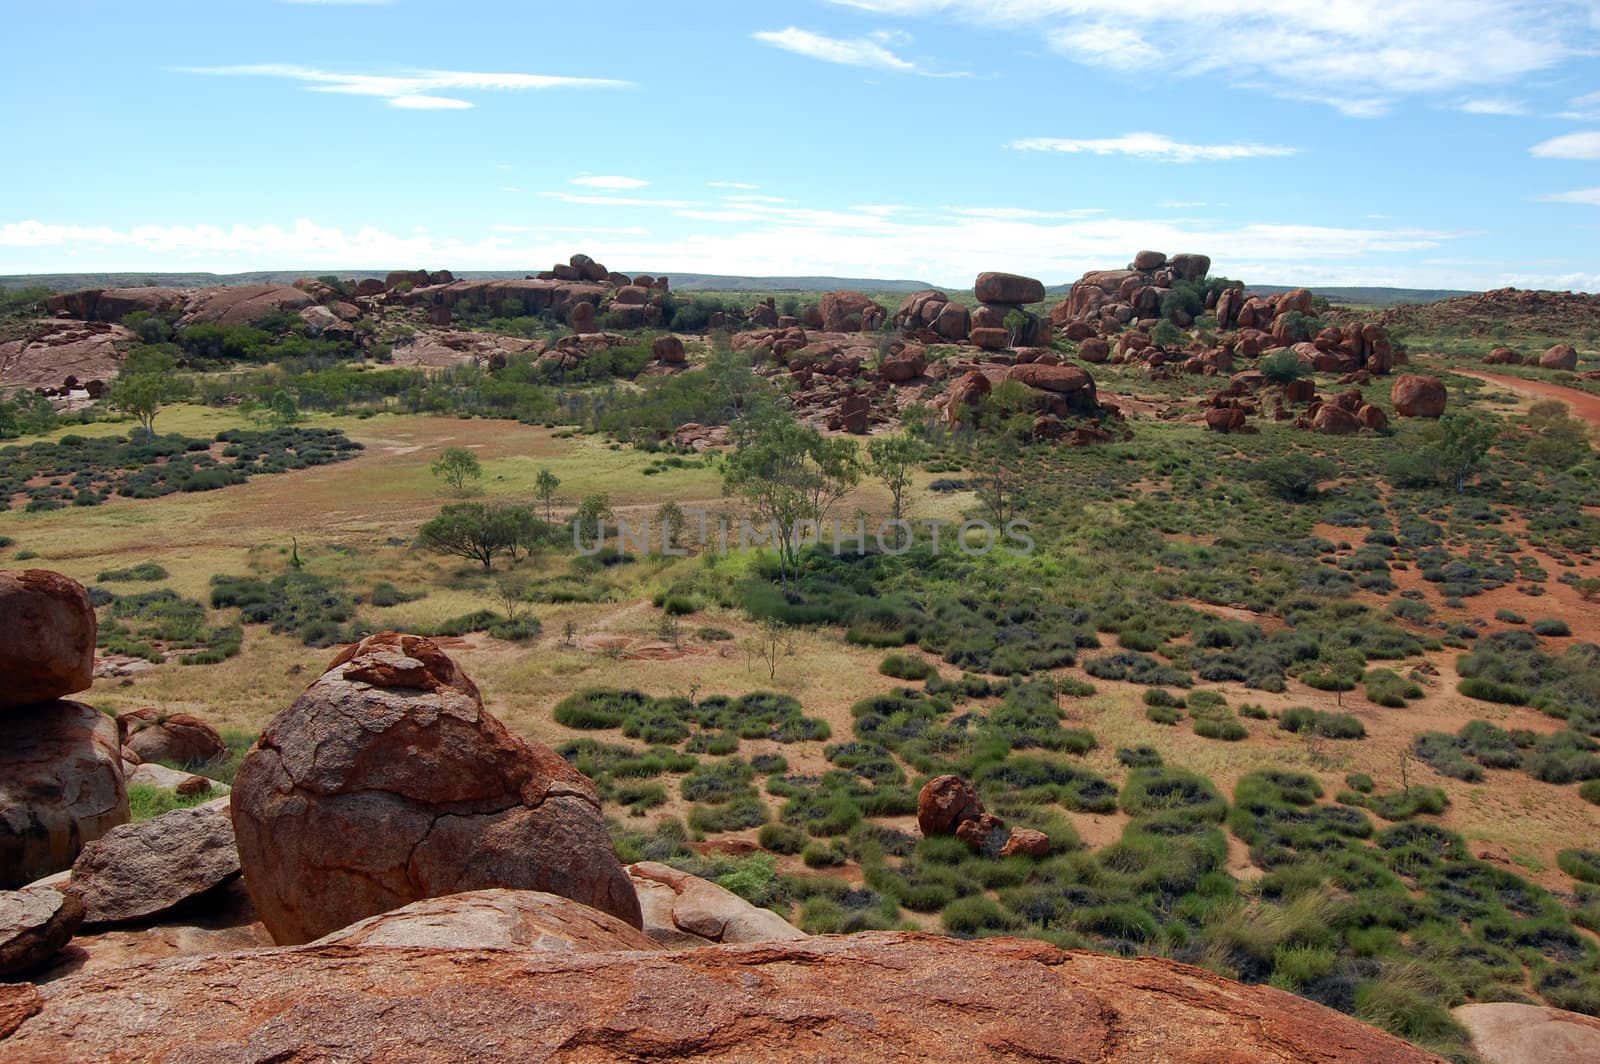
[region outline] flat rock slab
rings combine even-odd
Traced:
[[[719,946],[684,952],[584,954],[304,946],[136,966],[68,980],[44,988],[45,1008],[0,1044],[8,1064],[127,1060],[566,1061],[665,1059],[711,1061],[1080,1061],[1179,1064],[1438,1064],[1439,1058],[1347,1016],[1268,986],[1250,987],[1171,961],[1064,951],[1043,942],[1000,939],[969,941],[919,934],[882,932],[748,946]]]
[[[604,912],[556,895],[536,891],[489,889],[421,900],[391,912],[369,918],[317,940],[314,944],[396,948],[513,949],[560,953],[588,953],[633,950],[657,951],[661,947],[639,930]]]
[[[759,907],[718,885],[658,862],[642,862],[626,867],[644,912],[645,933],[659,944],[680,949],[719,943],[738,944],[772,941],[793,941],[809,937],[773,912]]]
[[[1471,1034],[1474,1050],[1489,1064],[1592,1064],[1600,1059],[1600,1018],[1539,1005],[1511,1003],[1485,1003],[1460,1006],[1452,1014]]]
[[[216,803],[200,807],[174,810],[143,823],[122,825],[84,848],[73,868],[70,890],[83,901],[86,927],[104,926],[152,917],[208,892],[241,874],[231,819]]]
[[[0,891],[0,979],[33,970],[52,958],[69,942],[82,923],[84,916],[83,906],[76,898],[46,887],[34,887],[18,891]]]

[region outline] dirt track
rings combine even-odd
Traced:
[[[1505,387],[1510,390],[1530,397],[1554,399],[1567,403],[1574,415],[1586,421],[1591,425],[1600,428],[1600,396],[1555,384],[1472,370],[1457,369],[1452,372]]]

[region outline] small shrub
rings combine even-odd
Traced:
[[[1557,864],[1563,872],[1582,882],[1592,884],[1600,884],[1600,850],[1577,848],[1561,850],[1557,856]]]
[[[878,670],[881,674],[898,679],[910,681],[919,681],[926,680],[937,672],[933,665],[924,659],[905,654],[895,654],[887,655],[880,663]]]
[[[1553,637],[1563,637],[1570,636],[1571,631],[1567,622],[1557,618],[1541,618],[1533,621],[1530,626],[1532,631],[1540,636]]]

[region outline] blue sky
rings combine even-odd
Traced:
[[[1479,288],[1504,286],[1600,289],[1600,0],[1529,3],[1470,0],[1194,0],[1154,7],[1113,0],[846,0],[648,3],[238,0],[8,4],[1,81],[10,158],[0,170],[0,272],[395,268],[540,269],[579,250],[623,271],[868,276],[967,286],[979,269],[1009,269],[1061,283],[1088,269],[1123,264],[1139,247],[1212,254],[1215,272],[1253,282]]]

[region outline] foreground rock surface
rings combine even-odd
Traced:
[[[596,953],[632,950],[657,951],[660,947],[652,938],[606,913],[555,895],[533,891],[490,889],[423,900],[362,921],[316,941],[315,946],[331,945],[397,948],[512,949],[552,953]]]
[[[678,949],[715,944],[744,944],[769,941],[793,941],[809,937],[772,911],[758,907],[715,883],[660,863],[642,862],[627,867],[644,914],[644,931],[654,943]]]
[[[114,720],[88,706],[73,701],[56,701],[13,712],[0,712],[0,889],[16,888],[70,867],[84,845],[129,819],[129,810]]]
[[[476,686],[432,641],[387,631],[346,649],[292,706],[274,718],[238,771],[230,797],[244,877],[262,920],[280,944],[307,942],[364,919],[430,897],[495,887],[545,891],[583,902],[637,927],[642,921],[636,895],[609,842],[594,784],[549,748],[516,737],[483,708]]]
[[[1306,1064],[1351,1061],[1421,1064],[1438,1058],[1322,1006],[1270,988],[1244,986],[1197,969],[1158,959],[1127,960],[1016,940],[963,941],[921,934],[872,933],[749,946],[720,946],[681,953],[570,955],[508,951],[377,949],[324,946],[259,951],[130,967],[44,987],[42,1010],[0,1043],[0,1055],[17,1064],[115,1059],[445,1061],[461,1060],[586,1061],[625,1059],[820,1061],[946,1061],[970,1064],[975,1060]]]
[[[1474,1050],[1489,1064],[1589,1064],[1600,1059],[1600,1018],[1539,1005],[1511,1003],[1485,1003],[1460,1006],[1451,1013],[1471,1034]]]
[[[96,616],[85,588],[75,581],[51,570],[32,569],[19,571],[0,571],[0,709],[48,702],[89,688],[92,684],[97,625]]]
[[[121,825],[86,846],[74,865],[69,890],[84,903],[86,925],[92,927],[138,920],[161,914],[217,888],[241,874],[231,821],[218,803],[198,807],[177,809],[141,823]]]

